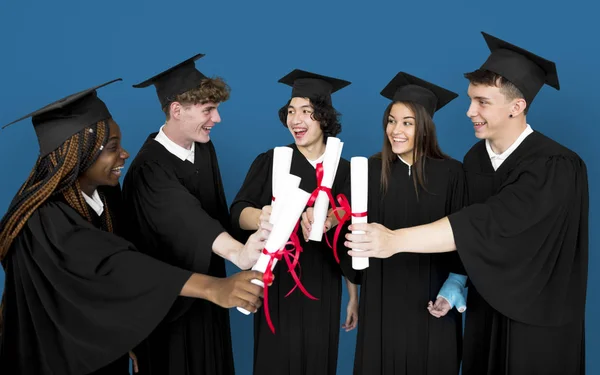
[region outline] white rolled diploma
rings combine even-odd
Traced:
[[[281,181],[287,178],[290,170],[293,152],[292,148],[284,146],[282,147],[275,147],[273,154],[272,177],[272,196],[276,199],[271,201],[272,213],[269,221],[272,225],[276,218],[274,214],[277,206],[278,206],[277,201],[279,195],[291,187],[286,184],[290,181]]]
[[[358,213],[367,212],[368,204],[368,159],[364,157],[352,157],[350,163],[351,161],[351,207],[353,213]],[[362,270],[368,268],[369,264],[369,258],[365,257],[352,257],[352,267],[356,270]],[[352,216],[352,224],[361,223],[368,223],[367,216],[361,217],[356,217]],[[364,234],[364,231],[353,231],[352,234]],[[356,251],[363,251],[358,249],[353,249]]]
[[[284,210],[284,205],[280,203],[288,193],[293,191],[299,187],[301,181],[300,177],[288,173],[278,177],[278,185],[279,191],[278,196],[281,197],[275,200],[280,202],[274,205],[273,204],[269,222],[272,224],[276,223],[279,218]]]
[[[281,207],[283,206],[281,214],[277,221],[273,224],[273,228],[265,245],[265,249],[270,253],[276,252],[284,246],[289,239],[299,218],[303,211],[308,201],[310,194],[299,188],[295,188],[282,195]],[[271,257],[262,252],[256,264],[251,268],[264,273],[266,270]],[[253,279],[251,282],[264,288],[264,284],[262,280]],[[251,312],[239,307],[238,308],[239,311],[247,315]],[[274,259],[271,265],[271,270],[273,270],[278,260]]]
[[[323,163],[323,172],[322,186],[331,188],[336,175],[340,157],[342,152],[343,144],[338,138],[332,137],[328,137]],[[313,219],[309,240],[320,242],[322,239],[324,226],[327,215],[329,204],[329,199],[326,193],[320,190],[314,204]]]

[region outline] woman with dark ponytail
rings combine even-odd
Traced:
[[[259,272],[245,272],[223,279],[192,273],[163,263],[140,253],[128,242],[112,233],[115,229],[115,216],[109,205],[119,201],[118,188],[121,171],[129,154],[122,147],[120,130],[104,103],[97,97],[96,90],[115,81],[111,81],[60,100],[16,121],[31,117],[40,146],[40,155],[29,177],[17,193],[0,223],[0,259],[6,274],[6,279],[2,303],[0,334],[0,372],[8,374],[60,374],[68,375],[129,374],[127,353],[153,330],[166,314],[178,295],[207,299],[223,307],[241,306],[254,312],[259,307],[261,288],[250,283],[250,279],[263,277]]]

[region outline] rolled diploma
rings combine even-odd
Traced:
[[[274,225],[264,248],[270,253],[276,252],[284,246],[289,239],[299,218],[303,211],[308,201],[310,194],[299,188],[295,188],[284,195],[281,204],[283,208],[282,214]],[[264,273],[270,260],[270,256],[261,253],[257,263],[253,266],[252,270],[257,270]],[[251,282],[264,288],[262,280],[253,279]],[[251,312],[239,307],[238,308],[239,311],[247,315]],[[278,260],[274,259],[271,266],[271,270],[273,270]]]
[[[271,203],[277,203],[272,206],[272,211],[270,216],[269,221],[272,224],[276,223],[279,218],[284,210],[284,205],[280,203],[285,200],[288,193],[293,191],[298,188],[301,181],[300,177],[287,173],[286,175],[278,177],[278,187],[279,191],[275,202]]]
[[[276,199],[271,201],[272,210],[272,214],[269,221],[272,225],[274,222],[273,212],[275,211],[277,204],[277,199],[281,192],[285,192],[285,190],[281,180],[287,177],[290,169],[293,151],[290,147],[284,147],[275,147],[273,155],[272,178],[272,196]]]
[[[362,213],[367,211],[368,205],[368,159],[364,157],[351,157],[351,206],[353,213]],[[366,269],[369,265],[369,258],[363,257],[352,257],[352,265],[353,269],[358,270]],[[356,217],[352,216],[352,224],[369,222],[367,216],[361,217]],[[352,234],[364,234],[364,231],[353,231]],[[356,251],[361,251],[363,250],[353,249]]]
[[[331,188],[336,174],[339,161],[342,152],[343,144],[338,138],[332,137],[328,137],[326,148],[324,155],[323,167],[324,171],[322,183],[322,186]],[[314,204],[313,219],[309,240],[320,242],[322,238],[324,225],[327,215],[329,204],[329,200],[327,195],[324,191],[320,191]]]

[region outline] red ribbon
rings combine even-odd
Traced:
[[[312,207],[317,199],[318,195],[321,191],[325,192],[329,200],[331,207],[334,208],[336,207],[334,199],[330,188],[328,187],[322,186],[322,181],[324,173],[323,164],[322,162],[316,164],[316,172],[317,186],[311,195],[307,203],[307,207]],[[340,263],[335,247],[336,246],[332,247],[327,236],[324,234],[328,246],[333,250],[333,254],[335,259],[338,264]],[[336,213],[337,218],[339,218]]]
[[[338,239],[341,231],[346,221],[353,217],[366,217],[368,212],[354,213],[351,212],[351,207],[346,196],[343,194],[338,194],[336,198],[340,206],[334,208],[333,211],[334,214],[338,220],[338,224],[334,234],[334,238],[333,240],[334,244],[332,249],[336,260],[339,265],[340,262],[337,253],[337,249]],[[344,212],[343,216],[339,217],[338,211],[340,211],[343,210]],[[327,242],[330,248],[332,247],[327,240]]]
[[[345,195],[343,194],[338,194],[336,198],[340,205],[337,207],[330,188],[322,186],[323,175],[324,175],[323,163],[317,163],[316,168],[316,173],[317,185],[316,189],[312,192],[307,204],[308,207],[312,207],[321,191],[326,193],[334,214],[338,220],[338,225],[334,233],[333,246],[331,244],[326,234],[324,234],[328,246],[332,249],[335,260],[339,264],[340,262],[337,251],[337,243],[341,229],[346,221],[353,217],[363,217],[367,216],[367,212],[356,213],[352,213],[350,205]],[[339,213],[337,211],[344,210],[344,215],[340,217]]]
[[[317,186],[311,194],[307,203],[307,207],[312,207],[316,200],[320,191],[326,192],[330,202],[334,207],[335,203],[331,192],[331,188],[322,185],[323,176],[324,174],[323,163],[316,163],[316,172]]]
[[[346,221],[352,217],[363,217],[367,216],[367,212],[357,213],[351,213],[351,208],[345,195],[343,194],[337,194],[337,200],[341,206],[337,207],[330,188],[321,185],[324,173],[323,163],[317,163],[316,168],[317,187],[312,193],[308,201],[307,206],[310,207],[314,204],[320,191],[322,191],[326,193],[334,214],[338,220],[338,225],[334,233],[333,246],[331,244],[326,234],[324,234],[328,246],[332,249],[335,260],[339,264],[340,262],[337,251],[337,243],[341,229]],[[337,211],[344,210],[344,215],[340,217],[339,213]]]
[[[271,253],[264,249],[263,250],[263,254],[268,255],[270,258],[263,276],[264,290],[264,305],[265,317],[268,325],[272,332],[275,333],[275,329],[272,322],[268,305],[268,286],[273,280],[272,265],[275,259],[279,260],[284,259],[288,266],[288,271],[292,277],[295,283],[294,287],[286,296],[286,297],[297,287],[301,290],[304,295],[313,300],[319,300],[313,296],[305,289],[295,271],[295,267],[299,265],[299,259],[302,249],[296,232],[299,224],[298,221],[290,237],[290,241],[285,244],[283,248],[275,252]],[[287,248],[288,245],[292,245],[290,249]]]
[[[337,194],[337,200],[341,207],[334,207],[333,212],[338,220],[338,224],[334,234],[333,245],[332,249],[336,260],[339,265],[340,261],[337,253],[337,247],[339,235],[344,224],[351,216],[351,209],[347,199],[344,194]],[[343,210],[345,211],[342,217],[339,216],[338,211]],[[327,244],[331,247],[329,243]]]
[[[288,264],[288,272],[290,272],[290,269],[295,270],[297,265],[300,269],[301,273],[301,267],[299,263],[299,256],[302,251],[303,250],[297,233],[299,224],[299,221],[298,221],[293,232],[290,237],[290,241],[294,247],[297,251],[297,256],[292,255],[294,261],[291,268]],[[303,285],[297,281],[294,286],[285,296],[286,298],[298,287]],[[303,293],[308,297],[312,299],[317,300],[318,299],[313,297],[303,290]],[[297,275],[293,272],[292,277],[296,280]]]

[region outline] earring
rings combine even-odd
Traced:
[[[512,118],[514,116],[511,114],[510,113],[509,118]]]

